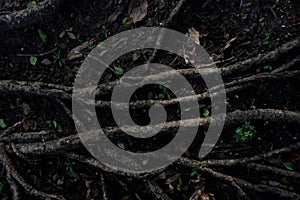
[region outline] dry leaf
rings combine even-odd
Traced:
[[[63,38],[66,33],[65,31],[66,30],[62,31],[59,35],[60,38]]]
[[[37,124],[37,122],[33,120],[30,120],[24,119],[22,122],[23,127],[25,131],[34,130],[36,130]]]
[[[165,184],[169,184],[167,185],[171,184],[179,178],[181,174],[179,173],[176,174],[169,178],[165,181]]]
[[[190,38],[196,43],[199,45],[200,45],[200,34],[197,30],[192,27],[193,28],[190,28],[188,29]]]
[[[143,20],[143,19],[147,14],[148,3],[147,0],[132,0],[132,1],[129,6],[129,10],[130,18],[132,19],[133,23],[139,22],[139,21]]]
[[[166,4],[165,0],[156,0],[154,1],[156,6],[158,5],[159,9],[160,9],[164,8]]]
[[[52,64],[52,62],[50,60],[46,59],[45,59],[40,63],[47,66],[48,66]]]
[[[67,32],[67,36],[68,35],[70,39],[75,40],[76,38],[76,37],[73,33],[69,32]]]
[[[83,55],[80,51],[86,48],[87,46],[88,48],[89,42],[90,41],[87,41],[83,43],[83,44],[76,47],[71,50],[67,56],[67,60],[71,60],[79,58],[83,56]]]
[[[118,17],[123,11],[123,7],[120,7],[114,11],[109,17],[107,20],[108,23],[112,23],[112,22],[116,21],[116,20]]]

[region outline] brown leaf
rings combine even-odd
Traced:
[[[115,21],[116,21],[116,20],[118,17],[123,11],[123,7],[120,7],[118,8],[111,14],[107,20],[107,23],[111,23]]]
[[[78,46],[74,48],[69,52],[67,56],[67,60],[71,60],[79,58],[83,56],[83,55],[80,51],[86,48],[87,46],[88,48],[89,42],[90,41],[87,41],[85,42],[81,45]]]
[[[62,31],[59,35],[60,38],[63,38],[66,33],[65,31],[66,30]]]
[[[179,173],[178,173],[173,176],[169,178],[165,181],[165,184],[169,184],[168,185],[173,183],[174,182],[179,178],[181,174]]]
[[[154,2],[156,7],[157,5],[159,8],[160,9],[164,8],[166,4],[165,0],[155,0]]]
[[[70,39],[75,40],[76,38],[76,36],[71,32],[67,32],[67,36],[68,35]]]
[[[144,19],[144,18],[147,14],[148,3],[147,0],[132,0],[132,1],[129,6],[129,10],[128,12],[130,15],[130,17],[134,23],[138,22]]]
[[[47,66],[48,66],[52,64],[52,62],[50,60],[46,59],[45,59],[40,63]]]
[[[200,45],[200,34],[197,30],[192,27],[193,28],[190,28],[188,29],[190,38],[197,44]]]
[[[23,127],[25,131],[34,130],[36,130],[37,124],[37,122],[33,120],[30,120],[24,119],[22,122]]]

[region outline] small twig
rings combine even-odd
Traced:
[[[23,57],[32,57],[30,56],[40,57],[53,53],[56,51],[57,51],[57,47],[56,47],[53,49],[42,53],[34,54],[16,54],[16,56]]]

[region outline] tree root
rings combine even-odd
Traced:
[[[0,27],[1,31],[9,31],[14,29],[23,28],[34,24],[40,21],[45,20],[54,14],[57,6],[58,6],[59,2],[59,0],[45,0],[31,8],[29,8],[9,14],[5,15],[0,15]]]
[[[56,199],[60,200],[65,199],[61,196],[55,195],[42,192],[35,189],[25,181],[23,177],[16,171],[7,153],[6,154],[5,145],[2,143],[0,143],[0,158],[7,172],[8,173],[23,187],[28,194],[36,197],[40,197],[44,199]],[[16,190],[15,186],[13,184],[13,190]]]

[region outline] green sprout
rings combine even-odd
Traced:
[[[54,127],[58,133],[62,133],[63,131],[62,127],[61,126],[56,120],[53,120],[52,122]]]
[[[61,56],[61,52],[59,51],[53,55],[54,63],[58,63],[61,68],[65,63],[66,59]]]
[[[125,29],[129,29],[133,28],[133,24],[134,25],[131,19],[127,17],[126,17],[122,20],[123,26]]]
[[[0,127],[2,128],[6,128],[7,126],[5,122],[4,123],[4,119],[0,119]]]
[[[108,37],[110,33],[110,31],[107,26],[103,25],[102,27],[105,38],[109,38]]]
[[[31,1],[27,3],[27,8],[31,8],[37,5],[37,2],[35,1]]]
[[[30,64],[34,66],[36,65],[38,59],[36,58],[38,57],[33,56],[32,55],[29,59]]]
[[[271,65],[267,65],[263,67],[263,69],[271,71],[272,70],[272,66]]]
[[[190,175],[192,177],[194,177],[198,180],[202,179],[201,178],[201,174],[195,170],[193,169]]]
[[[235,130],[235,133],[234,138],[238,140],[238,141],[242,141],[243,142],[248,141],[253,138],[256,134],[255,126],[251,125],[250,122],[245,121],[244,125],[243,125]]]
[[[42,29],[38,29],[37,31],[38,31],[39,36],[43,43],[46,43],[48,39],[47,35],[46,34]]]

